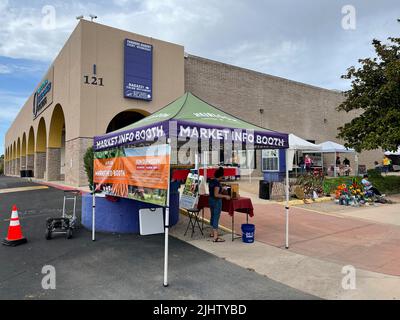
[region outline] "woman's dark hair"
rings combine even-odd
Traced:
[[[224,171],[223,167],[219,167],[216,171],[214,175],[214,176],[216,179],[220,178],[224,176]]]
[[[369,175],[365,174],[364,173],[363,178],[368,178],[368,176]]]

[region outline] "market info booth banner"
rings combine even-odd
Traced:
[[[97,189],[108,195],[132,199],[148,203],[164,206],[166,205],[170,166],[170,147],[167,145],[158,145],[154,146],[137,148],[126,148],[122,147],[114,149],[99,152],[95,152],[94,167],[94,181]]]

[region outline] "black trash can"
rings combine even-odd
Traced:
[[[270,200],[270,183],[267,181],[261,180],[259,186],[259,198],[261,199]]]

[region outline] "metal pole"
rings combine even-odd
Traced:
[[[96,205],[95,194],[95,186],[93,186],[92,207],[92,241],[95,241],[95,209]]]
[[[199,155],[198,151],[196,151],[195,158],[195,170],[197,170],[197,177],[196,182],[197,184],[198,192],[199,194],[200,188],[200,166]]]
[[[337,159],[337,154],[335,151],[334,156],[334,176],[336,179],[337,175],[337,166],[336,168],[337,163],[336,165]]]
[[[286,213],[286,233],[285,240],[286,238],[285,244],[285,248],[288,249],[289,249],[289,180],[288,161],[289,149],[286,149],[286,153],[285,151],[286,157],[286,181],[286,186],[285,190],[286,194],[286,205],[285,209]]]
[[[355,154],[355,167],[356,165],[355,172],[355,176],[359,176],[359,167],[358,156],[359,155]]]
[[[170,188],[171,170],[169,170],[168,179],[167,197],[165,215],[165,241],[164,262],[164,281],[163,283],[164,287],[168,287],[168,259],[169,237],[168,239],[169,233],[169,211],[170,199],[169,201],[170,193]],[[169,159],[171,156],[171,150],[170,139],[168,139],[168,144],[167,151],[168,149]]]
[[[248,166],[249,174],[249,181],[251,185],[252,182],[252,176],[251,161],[250,159],[248,150],[246,150],[247,168]]]
[[[66,200],[66,196],[64,192],[63,205],[63,209],[62,218],[66,217],[65,216],[65,210]]]
[[[322,172],[322,175],[325,176],[324,171],[324,154],[323,153],[319,154],[321,155],[321,164],[322,170],[321,168]]]
[[[204,151],[204,177],[206,184],[207,182],[207,171],[208,161],[209,153],[206,151]]]

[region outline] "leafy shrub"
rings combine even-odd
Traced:
[[[85,172],[86,172],[89,184],[90,190],[93,190],[93,180],[94,152],[93,147],[89,147],[86,152],[84,156],[84,164]]]
[[[367,172],[368,176],[370,179],[373,178],[378,178],[382,177],[381,171],[379,170],[373,169],[369,169]]]

